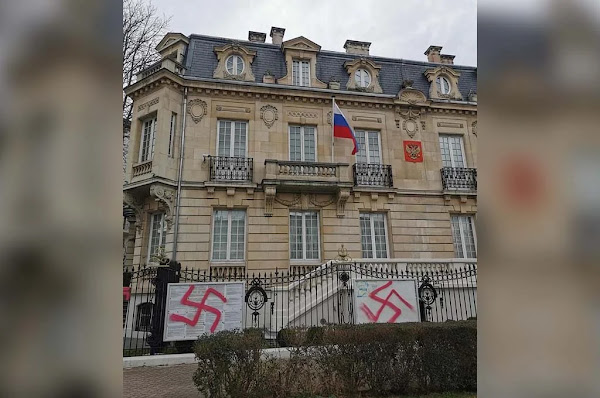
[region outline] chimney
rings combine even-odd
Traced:
[[[251,42],[257,42],[264,43],[266,39],[266,33],[259,32],[249,31],[248,36],[248,40]]]
[[[441,63],[444,64],[448,64],[453,65],[455,56],[453,55],[441,54]]]
[[[369,42],[365,42],[350,40],[346,40],[344,46],[347,54],[364,55],[369,56],[369,50],[371,43]]]
[[[270,32],[270,36],[272,39],[272,44],[280,45],[282,44],[285,31],[285,28],[273,27],[272,27]]]
[[[439,46],[434,46],[432,45],[426,50],[424,54],[427,56],[428,62],[439,63],[441,63],[441,58],[440,53],[443,47]]]

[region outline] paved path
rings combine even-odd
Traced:
[[[123,370],[123,397],[128,398],[144,398],[148,397],[159,398],[173,397],[182,398],[202,398],[195,386],[192,379],[193,374],[197,367],[196,363],[181,365],[149,367],[140,367]]]

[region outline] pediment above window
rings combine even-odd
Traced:
[[[318,44],[302,36],[296,38],[288,40],[282,43],[282,47],[284,51],[291,49],[295,49],[302,50],[306,51],[319,52],[321,48]]]
[[[381,93],[383,92],[379,82],[379,72],[381,67],[368,58],[361,57],[344,63],[344,66],[349,75],[349,78],[346,87],[349,90],[353,90],[366,92]],[[356,72],[360,70],[367,71],[369,78],[368,84],[362,79],[357,79]]]
[[[233,43],[213,48],[218,60],[218,64],[213,74],[214,78],[235,80],[244,81],[256,81],[252,71],[251,65],[256,55],[255,51],[250,50],[243,46],[236,43]],[[227,61],[232,56],[236,67],[228,70]],[[240,66],[238,56],[243,62],[240,69],[239,64]]]
[[[435,99],[445,99],[462,100],[463,98],[458,88],[458,83],[461,73],[447,66],[438,66],[438,67],[426,70],[424,73],[430,83],[430,98]]]

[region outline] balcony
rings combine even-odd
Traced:
[[[253,158],[232,157],[214,156],[209,156],[210,181],[223,182],[252,182],[253,174]]]
[[[393,188],[393,178],[391,165],[373,164],[358,163],[353,166],[354,182],[354,186],[361,186],[380,187]]]
[[[292,161],[286,161],[267,159],[265,161],[265,182],[272,185],[285,186],[296,188],[305,187],[318,187],[327,190],[327,188],[337,189],[339,185],[351,185],[348,173],[349,165],[346,163],[326,163],[314,162]]]
[[[442,186],[444,191],[474,192],[477,190],[477,169],[472,168],[445,167],[441,169]]]
[[[144,162],[136,164],[132,166],[132,177],[136,177],[145,174],[150,173],[152,170],[152,160],[149,160]]]
[[[177,74],[181,74],[185,71],[185,67],[181,64],[174,60],[170,58],[165,58],[151,65],[147,68],[139,72],[136,76],[136,80],[139,81],[147,77],[148,77],[162,69],[167,69]]]

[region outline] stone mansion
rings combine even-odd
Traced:
[[[337,257],[342,245],[352,259],[427,261],[463,258],[475,263],[477,248],[475,221],[477,210],[477,67],[454,65],[454,56],[442,54],[439,46],[429,46],[422,61],[387,58],[369,54],[370,43],[346,39],[343,52],[326,50],[304,36],[284,40],[284,28],[272,27],[268,44],[264,33],[250,31],[247,40],[167,33],[156,48],[162,59],[137,75],[137,81],[124,90],[134,103],[124,188],[124,265],[155,265],[160,254],[177,260],[185,267],[221,272],[271,272],[277,270],[311,269]],[[360,152],[352,156],[353,141],[332,137],[332,99],[338,105],[356,134]]]

